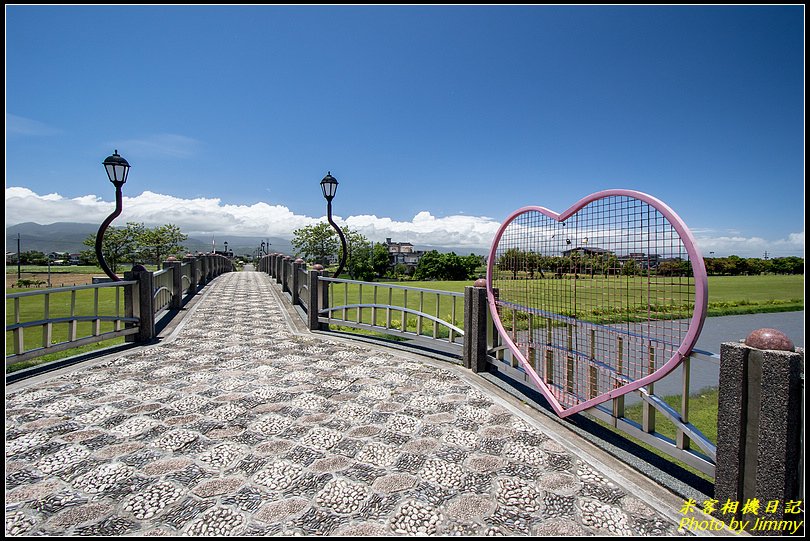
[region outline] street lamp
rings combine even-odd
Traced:
[[[267,249],[265,243],[265,241],[262,241],[261,244],[261,255],[266,255],[267,253]]]
[[[341,241],[342,249],[342,255],[335,277],[339,277],[345,265],[347,254],[347,245],[345,237],[341,229],[335,223],[332,218],[332,200],[336,193],[338,182],[329,171],[326,176],[320,182],[324,198],[327,200],[327,217],[328,221],[338,234]]]
[[[109,179],[115,187],[116,191],[116,206],[115,211],[106,218],[100,227],[96,237],[95,248],[97,259],[101,268],[112,281],[120,281],[121,279],[111,271],[106,262],[103,255],[102,250],[103,237],[106,230],[110,224],[122,211],[122,187],[126,182],[130,166],[126,160],[119,155],[116,148],[113,155],[107,157],[103,162],[105,168]]]
[[[227,258],[228,250],[228,243],[226,240],[224,243],[224,249],[225,255]]]

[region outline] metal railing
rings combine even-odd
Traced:
[[[320,306],[321,322],[330,325],[338,325],[419,339],[437,340],[462,347],[460,339],[464,336],[463,323],[463,304],[464,294],[460,293],[390,284],[322,277],[318,279],[329,284],[328,305]]]
[[[6,366],[17,362],[68,349],[137,333],[139,321],[124,298],[136,296],[133,290],[138,287],[138,281],[131,280],[86,285],[55,288],[35,291],[7,294],[7,318],[10,312],[13,321],[6,325],[7,342],[11,334],[12,354],[6,354]],[[65,340],[54,341],[54,326],[66,325]],[[26,330],[33,331],[41,329],[40,340],[26,340]],[[89,313],[77,313],[78,304],[86,305],[89,301],[92,307]],[[111,306],[107,299],[101,300],[102,293],[105,297],[114,296],[110,313],[105,313],[102,306]],[[80,332],[79,323],[86,323],[87,332]],[[38,297],[42,298],[41,310],[36,306]]]
[[[718,368],[720,355],[694,349],[690,356],[684,359],[680,367],[667,376],[667,383],[671,383],[670,378],[679,378],[677,390],[666,396],[676,396],[679,400],[678,408],[673,407],[661,396],[656,393],[653,384],[588,409],[583,412],[693,468],[714,479],[717,453],[716,442],[713,442],[689,421],[689,398],[696,389],[691,388],[693,362],[708,363]],[[488,360],[491,367],[523,385],[536,389],[532,380],[508,348],[501,342],[499,334],[493,329],[489,335]],[[670,438],[656,430],[656,421],[659,417],[674,426],[675,438]],[[540,365],[548,360],[542,348],[537,348],[532,359],[538,372],[542,369]],[[628,401],[634,401],[640,409],[640,420],[627,417],[627,405]],[[714,381],[713,388],[720,382]]]
[[[414,342],[443,343],[442,349],[456,354],[463,352],[465,339],[473,343],[480,339],[486,342],[484,367],[474,368],[474,359],[465,360],[465,365],[474,370],[496,370],[515,382],[535,388],[531,379],[502,342],[487,310],[479,323],[472,314],[472,297],[468,308],[465,293],[418,288],[378,282],[365,282],[326,277],[312,270],[315,278],[306,280],[309,286],[327,290],[318,294],[318,323],[324,326],[340,326],[405,337]],[[696,389],[692,389],[692,366],[695,362],[719,365],[719,355],[695,350],[668,378],[679,377],[678,391],[670,394],[679,397],[679,407],[671,407],[651,385],[584,411],[585,415],[595,418],[710,477],[714,478],[717,452],[717,446],[689,421],[689,398]],[[268,256],[259,266],[285,287],[289,281],[294,263],[276,256]],[[656,429],[656,419],[660,419],[659,427],[666,422],[675,426],[675,438],[669,438]],[[640,420],[629,418],[626,403],[633,401],[640,404]],[[534,359],[535,364],[545,362],[546,358],[539,350]],[[474,327],[465,328],[465,320]],[[660,381],[658,389],[667,389]],[[315,299],[312,294],[300,297]],[[305,281],[302,274],[297,282]]]
[[[157,314],[170,306],[174,293],[174,276],[172,268],[165,268],[162,270],[158,271],[153,274],[153,313]]]
[[[220,255],[206,254],[198,256],[190,256],[182,263],[173,259],[164,263],[164,269],[153,273],[141,267],[136,271],[137,266],[121,281],[6,294],[6,339],[7,345],[6,366],[53,353],[126,336],[128,342],[147,342],[155,337],[155,323],[167,310],[179,308],[211,279],[233,269],[230,260]],[[66,332],[54,332],[62,326],[66,326]],[[33,333],[37,333],[37,338],[32,340]]]

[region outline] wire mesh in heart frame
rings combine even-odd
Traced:
[[[526,207],[513,213],[498,230],[489,255],[487,281],[490,309],[500,334],[527,373],[560,416],[566,416],[641,387],[666,375],[690,352],[702,327],[706,305],[706,276],[704,263],[686,226],[668,206],[647,194],[626,190],[608,190],[588,196],[560,215],[542,207]]]

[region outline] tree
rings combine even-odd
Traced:
[[[632,276],[636,275],[640,273],[640,268],[634,259],[629,259],[623,264],[622,269],[622,274],[626,276]]]
[[[497,262],[499,269],[510,270],[513,276],[513,279],[517,279],[518,272],[526,269],[526,254],[518,248],[508,248],[500,257]]]
[[[178,227],[172,224],[167,224],[150,229],[146,229],[142,230],[137,240],[141,255],[144,259],[155,261],[159,266],[163,259],[171,255],[177,256],[182,254],[186,249],[180,244],[187,240],[188,236],[182,233]]]
[[[41,251],[29,250],[31,251],[20,252],[20,265],[47,265],[47,258],[45,254]]]
[[[480,258],[472,254],[468,256],[461,257],[453,252],[442,254],[435,250],[432,250],[423,255],[418,264],[415,271],[414,276],[417,280],[465,280],[474,278],[476,270],[480,264]]]
[[[371,256],[371,264],[377,276],[384,276],[388,270],[390,263],[390,256],[386,244],[374,244]]]
[[[102,254],[113,273],[117,273],[119,264],[133,256],[138,251],[138,241],[146,227],[141,223],[128,222],[124,228],[109,227],[105,232],[102,245]],[[83,245],[93,247],[93,250],[82,251],[82,258],[92,261],[94,265],[99,265],[95,251],[96,234],[92,234],[83,241]]]
[[[346,268],[350,278],[363,281],[372,281],[374,277],[374,271],[371,259],[372,255],[371,250],[372,250],[370,241],[364,236],[358,232],[350,230],[348,227],[344,227],[343,232],[347,244],[348,254],[346,261]],[[343,257],[343,247],[341,246],[339,253],[339,257]]]
[[[407,275],[409,270],[408,266],[402,263],[398,263],[400,264],[395,265],[392,271],[394,277],[399,279],[403,276]]]
[[[329,257],[337,254],[339,247],[339,240],[336,233],[329,223],[325,222],[312,225],[297,229],[293,231],[293,235],[292,244],[296,251],[296,255],[309,259],[324,266],[328,264]]]

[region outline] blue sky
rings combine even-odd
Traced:
[[[534,204],[561,211],[586,195],[607,188],[635,189],[657,196],[675,210],[693,230],[704,254],[804,255],[804,6],[612,6],[6,6],[6,199],[7,225],[24,221],[100,221],[110,212],[114,195],[100,162],[116,148],[132,164],[121,221],[171,222],[193,232],[289,236],[293,228],[320,219],[326,211],[318,183],[328,170],[340,181],[334,213],[370,237],[441,245],[488,246],[497,224],[518,207]]]

